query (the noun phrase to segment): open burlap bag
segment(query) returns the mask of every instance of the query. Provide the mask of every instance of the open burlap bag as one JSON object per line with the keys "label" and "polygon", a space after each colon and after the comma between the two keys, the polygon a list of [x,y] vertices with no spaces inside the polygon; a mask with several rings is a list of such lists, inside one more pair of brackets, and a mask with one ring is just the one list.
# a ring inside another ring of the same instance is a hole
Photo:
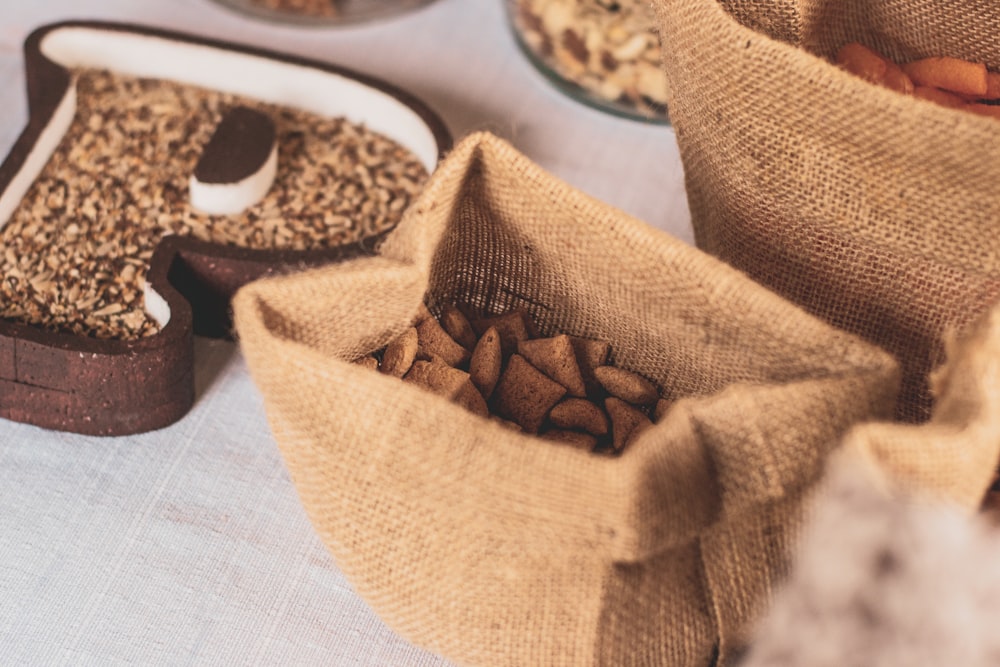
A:
{"label": "open burlap bag", "polygon": [[1000,659],[1000,637],[996,630],[1000,615],[996,600],[1000,592],[999,531],[990,521],[962,520],[979,510],[1000,452],[1000,326],[1000,308],[993,307],[958,338],[947,337],[947,361],[932,374],[932,390],[936,400],[932,418],[924,424],[874,423],[855,426],[829,462],[808,503],[806,526],[793,555],[791,575],[780,588],[765,617],[755,626],[747,658],[739,667],[878,665],[882,667],[938,667],[945,664],[994,667]]}
{"label": "open burlap bag", "polygon": [[968,510],[978,510],[995,475],[1000,453],[1000,306],[993,306],[959,337],[949,335],[946,341],[947,361],[931,375],[932,393],[937,399],[930,421],[920,425],[881,423],[866,424],[855,428],[847,435],[845,451],[854,453],[869,464],[868,468],[882,486],[893,493],[920,496],[938,501],[945,501]]}
{"label": "open burlap bag", "polygon": [[[821,322],[698,250],[570,188],[491,135],[475,133],[451,151],[377,256],[250,284],[233,301],[238,335],[287,466],[313,524],[355,589],[391,627],[414,642],[466,665],[708,665],[720,644],[758,612],[786,565],[786,552],[798,527],[800,500],[819,475],[826,456],[853,423],[890,415],[899,378],[894,360],[874,346]],[[509,430],[426,391],[349,362],[384,345],[406,327],[425,299],[433,310],[446,302],[467,303],[494,314],[521,307],[532,314],[543,334],[566,333],[611,341],[614,365],[646,374],[678,402],[618,458],[593,454]]]}
{"label": "open burlap bag", "polygon": [[899,62],[938,54],[983,61],[992,69],[1000,68],[1000,14],[989,0],[779,0],[761,3],[744,0],[654,0],[663,46],[663,62],[670,91],[669,108],[686,171],[687,189],[697,244],[826,320],[877,343],[898,357],[903,373],[897,417],[911,422],[927,419],[932,404],[927,374],[941,359],[943,332],[969,323],[1000,294],[1000,236],[993,230],[1000,215],[1000,121],[938,106],[873,85],[837,68],[827,60],[847,41],[860,41]]}

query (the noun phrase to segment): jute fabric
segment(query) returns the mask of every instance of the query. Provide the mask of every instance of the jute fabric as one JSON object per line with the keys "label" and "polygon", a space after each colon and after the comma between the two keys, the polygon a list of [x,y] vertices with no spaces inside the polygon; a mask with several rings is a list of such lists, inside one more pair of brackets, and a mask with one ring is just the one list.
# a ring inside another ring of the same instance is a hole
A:
{"label": "jute fabric", "polygon": [[[376,256],[262,281],[243,288],[233,303],[239,339],[290,474],[314,526],[357,591],[389,625],[410,640],[465,665],[653,665],[704,666],[755,615],[787,567],[787,552],[800,523],[800,500],[818,478],[829,453],[854,423],[890,417],[898,386],[898,369],[892,357],[859,338],[831,327],[700,251],[571,188],[492,135],[473,134],[454,147]],[[611,341],[614,365],[647,375],[676,404],[619,457],[596,455],[513,431],[428,392],[350,362],[384,345],[407,327],[423,301],[435,312],[445,303],[462,303],[492,314],[521,308],[531,313],[543,335],[563,333]]]}

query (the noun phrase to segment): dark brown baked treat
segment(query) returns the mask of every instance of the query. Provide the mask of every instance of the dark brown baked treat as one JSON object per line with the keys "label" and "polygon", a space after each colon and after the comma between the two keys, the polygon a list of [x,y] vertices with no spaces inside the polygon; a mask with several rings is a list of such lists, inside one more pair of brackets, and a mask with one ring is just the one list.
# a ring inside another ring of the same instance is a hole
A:
{"label": "dark brown baked treat", "polygon": [[626,402],[612,396],[605,399],[605,409],[611,420],[612,447],[615,452],[621,452],[646,428],[653,424],[645,413]]}
{"label": "dark brown baked treat", "polygon": [[586,388],[583,379],[570,338],[564,334],[552,337],[523,340],[518,342],[517,351],[538,369],[566,388],[568,393],[572,396],[581,397],[586,396]]}
{"label": "dark brown baked treat", "polygon": [[266,162],[274,149],[277,136],[274,122],[266,113],[244,106],[238,106],[225,113],[205,147],[193,171],[194,178],[201,183],[212,184],[227,184],[236,183],[256,173]]}
{"label": "dark brown baked treat", "polygon": [[[308,70],[335,81],[345,77],[384,92],[422,117],[442,153],[450,144],[450,136],[438,117],[416,100],[390,86],[332,65],[165,31],[99,22],[67,22],[39,29],[26,39],[25,51],[29,122],[0,167],[0,201],[20,203],[2,230],[5,251],[0,262],[0,384],[0,416],[49,428],[101,435],[122,435],[163,427],[184,416],[194,400],[193,335],[229,336],[229,299],[242,285],[261,277],[371,253],[386,229],[348,239],[329,237],[330,245],[238,246],[239,240],[220,238],[215,229],[186,214],[175,229],[169,221],[143,244],[117,237],[89,238],[91,228],[131,233],[136,219],[160,221],[155,206],[187,204],[185,183],[153,188],[141,167],[162,168],[168,160],[188,155],[171,142],[162,149],[153,142],[137,142],[143,154],[128,157],[95,151],[98,146],[122,146],[110,140],[123,129],[116,119],[126,113],[137,126],[156,126],[155,110],[136,97],[107,112],[88,109],[72,118],[71,87],[94,81],[43,54],[41,43],[59,32],[59,39],[96,38],[117,46],[146,43],[129,36],[154,37],[170,48],[195,51],[202,58],[245,59],[247,76],[255,76],[254,65],[264,58],[283,67]],[[65,123],[69,139],[89,133],[90,140],[56,146],[51,160],[36,178],[30,160]],[[214,130],[216,123],[172,119],[159,128],[166,135]],[[51,179],[50,166],[58,159],[94,167],[91,174]],[[217,216],[213,221],[242,235],[258,221],[264,233],[275,231],[270,218],[234,222]],[[77,241],[95,251],[86,258],[68,252]],[[98,178],[124,166],[126,177],[107,182]],[[139,86],[175,86],[164,79],[142,81]],[[187,179],[196,162],[192,159],[179,174]],[[130,70],[142,66],[143,53],[136,53]],[[77,105],[89,104],[87,95],[75,95]],[[64,216],[77,211],[84,217],[74,222]],[[118,75],[107,72],[95,76],[106,81]],[[21,190],[26,174],[32,174],[29,188]],[[42,251],[43,244],[55,251],[51,256]]]}
{"label": "dark brown baked treat", "polygon": [[491,401],[497,414],[520,425],[527,433],[537,433],[552,407],[566,394],[566,389],[537,369],[521,356],[513,354],[500,378]]}

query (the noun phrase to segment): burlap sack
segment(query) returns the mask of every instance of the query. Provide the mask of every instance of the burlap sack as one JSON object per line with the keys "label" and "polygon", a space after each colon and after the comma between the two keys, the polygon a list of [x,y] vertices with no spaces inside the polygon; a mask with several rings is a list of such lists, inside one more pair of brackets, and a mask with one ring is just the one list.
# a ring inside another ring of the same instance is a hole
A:
{"label": "burlap sack", "polygon": [[932,418],[922,425],[888,423],[859,425],[849,432],[843,447],[829,457],[827,470],[807,501],[805,528],[793,555],[791,574],[779,589],[767,613],[754,629],[747,659],[739,662],[740,667],[875,665],[883,666],[936,667],[947,664],[996,667],[1000,658],[1000,637],[996,629],[1000,614],[996,601],[1000,588],[1000,562],[996,559],[1000,533],[989,521],[962,521],[962,515],[978,512],[1000,456],[1000,318],[1000,308],[993,307],[958,339],[947,338],[947,362],[932,374],[931,385],[936,400]]}
{"label": "burlap sack", "polygon": [[995,475],[1000,454],[1000,359],[1000,307],[995,306],[985,312],[960,338],[946,337],[946,363],[931,374],[931,391],[936,400],[931,420],[921,425],[881,423],[866,424],[851,430],[845,440],[845,453],[867,462],[871,475],[889,492],[951,503],[970,511],[978,510]]}
{"label": "burlap sack", "polygon": [[1000,212],[1000,122],[903,96],[873,85],[838,69],[827,60],[847,41],[861,41],[899,62],[937,54],[980,60],[992,68],[1000,68],[1000,11],[988,0],[779,0],[767,3],[742,0],[655,0],[670,95],[669,106],[685,170],[696,244],[826,320],[879,344],[899,358],[903,373],[897,417],[911,422],[927,419],[931,405],[927,374],[941,359],[943,332],[969,323],[1000,294],[1000,236],[994,232]]}
{"label": "burlap sack", "polygon": [[[233,303],[239,338],[287,466],[311,520],[351,583],[391,627],[414,642],[463,665],[708,665],[717,646],[757,613],[785,566],[785,554],[798,525],[800,499],[820,473],[823,460],[852,423],[890,415],[898,379],[895,362],[881,350],[815,319],[713,258],[567,186],[491,135],[475,134],[453,149],[377,256],[253,284],[240,291]],[[524,307],[546,335],[561,332],[611,341],[614,365],[642,372],[678,401],[671,412],[618,458],[596,455],[511,431],[416,387],[349,362],[383,345],[407,326],[425,298],[429,304],[467,303],[493,313]]]}

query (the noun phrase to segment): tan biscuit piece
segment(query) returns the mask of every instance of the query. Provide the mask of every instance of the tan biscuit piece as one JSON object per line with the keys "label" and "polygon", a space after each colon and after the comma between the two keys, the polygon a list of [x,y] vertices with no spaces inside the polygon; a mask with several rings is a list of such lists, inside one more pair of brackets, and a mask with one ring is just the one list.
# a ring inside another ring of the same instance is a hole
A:
{"label": "tan biscuit piece", "polygon": [[566,398],[553,407],[549,415],[549,421],[555,426],[561,429],[585,431],[596,436],[601,436],[607,434],[609,426],[608,417],[601,408],[588,400],[579,398]]}
{"label": "tan biscuit piece", "polygon": [[657,400],[653,410],[653,421],[657,423],[665,416],[669,409],[673,404],[673,402],[663,398]]}
{"label": "tan biscuit piece", "polygon": [[599,383],[612,395],[634,405],[649,405],[655,402],[659,397],[659,393],[655,385],[645,378],[638,374],[618,367],[605,365],[594,368],[594,374]]}
{"label": "tan biscuit piece", "polygon": [[471,381],[468,373],[439,362],[416,360],[403,378],[404,380],[426,388],[483,417],[487,417],[489,413],[486,402]]}
{"label": "tan biscuit piece", "polygon": [[547,440],[567,444],[586,451],[593,451],[596,447],[598,443],[598,438],[592,434],[577,431],[560,429],[551,429],[542,434],[541,437]]}
{"label": "tan biscuit piece", "polygon": [[520,425],[512,421],[507,420],[495,415],[491,415],[490,418],[493,421],[508,429],[520,432],[523,430]]}
{"label": "tan biscuit piece", "polygon": [[374,371],[379,369],[379,360],[374,356],[370,354],[355,359],[352,363]]}
{"label": "tan biscuit piece", "polygon": [[607,364],[610,354],[610,343],[606,341],[573,336],[569,337],[573,346],[577,361],[583,377],[588,396],[593,396],[602,392],[603,388],[594,376],[594,369]]}
{"label": "tan biscuit piece", "polygon": [[586,397],[586,389],[581,371],[569,335],[559,335],[553,337],[532,339],[519,341],[517,345],[517,351],[533,365],[551,378],[565,387],[570,395],[578,397]]}
{"label": "tan biscuit piece", "polygon": [[485,399],[489,399],[492,394],[500,376],[502,365],[502,358],[499,334],[495,327],[490,327],[481,337],[473,350],[470,361],[469,370],[472,382],[480,391]]}
{"label": "tan biscuit piece", "polygon": [[551,409],[565,394],[566,390],[563,386],[549,378],[519,355],[513,354],[510,359],[496,386],[492,399],[497,414],[518,424],[527,432],[536,434]]}
{"label": "tan biscuit piece", "polygon": [[466,316],[454,305],[448,304],[443,307],[440,318],[440,323],[445,331],[457,342],[468,350],[473,350],[477,341],[477,336]]}
{"label": "tan biscuit piece", "polygon": [[488,328],[495,327],[500,336],[502,354],[506,358],[516,352],[518,342],[534,337],[536,331],[535,326],[529,315],[524,310],[516,310],[504,314],[476,319],[471,322],[474,330],[478,335],[482,335]]}
{"label": "tan biscuit piece", "polygon": [[612,445],[615,452],[620,453],[646,428],[653,424],[643,412],[626,402],[611,395],[605,401],[605,409],[611,420]]}
{"label": "tan biscuit piece", "polygon": [[435,355],[441,358],[449,365],[459,367],[469,360],[470,353],[449,335],[435,318],[431,317],[422,321],[416,326],[419,344],[418,351],[418,358],[427,359]]}
{"label": "tan biscuit piece", "polygon": [[410,327],[388,344],[384,350],[380,371],[385,374],[401,378],[410,368],[416,358],[418,347],[418,335],[416,327]]}

